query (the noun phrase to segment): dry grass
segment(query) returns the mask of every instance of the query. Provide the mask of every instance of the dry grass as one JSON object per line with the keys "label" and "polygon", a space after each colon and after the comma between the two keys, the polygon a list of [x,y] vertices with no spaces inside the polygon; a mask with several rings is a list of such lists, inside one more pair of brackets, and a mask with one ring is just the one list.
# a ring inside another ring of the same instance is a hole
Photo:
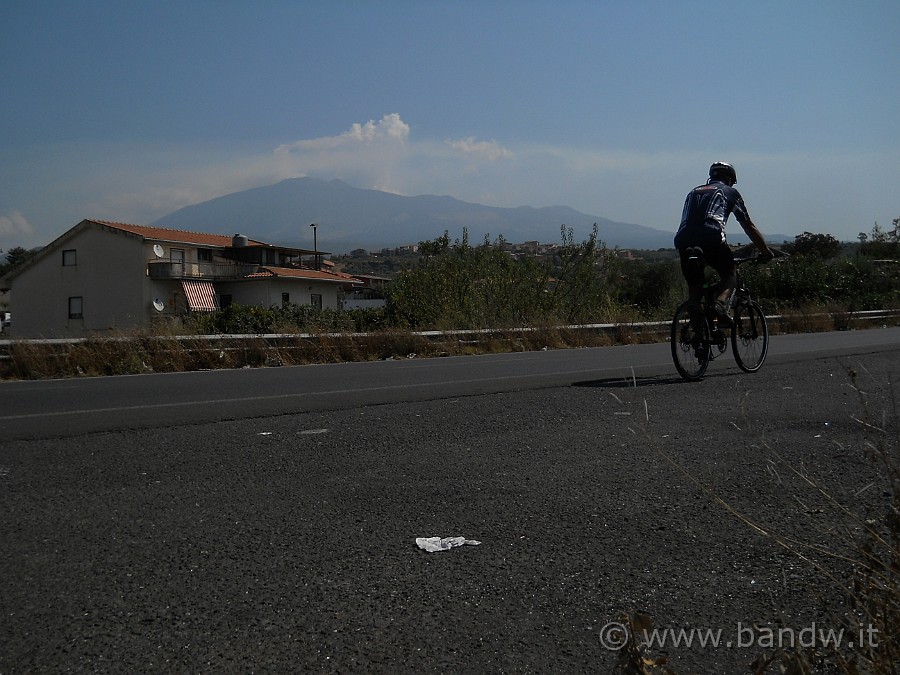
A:
{"label": "dry grass", "polygon": [[[845,600],[839,614],[833,615],[833,626],[851,639],[837,643],[782,647],[760,654],[747,671],[756,675],[777,672],[790,675],[808,675],[818,672],[833,672],[848,675],[896,675],[900,661],[900,426],[897,382],[892,374],[859,373],[848,367],[849,385],[857,395],[857,413],[850,416],[858,426],[862,448],[881,480],[870,486],[890,499],[873,501],[867,506],[842,503],[808,468],[796,468],[761,437],[756,447],[764,451],[776,474],[792,475],[802,493],[793,495],[799,502],[820,505],[822,528],[810,528],[808,540],[785,533],[783,525],[762,522],[739,510],[688,471],[648,432],[645,437],[662,458],[703,490],[738,521],[757,534],[765,536],[794,555],[798,561],[815,571],[816,581],[809,593],[819,598],[828,588]],[[623,614],[620,625],[627,627],[626,638],[615,672],[637,675],[675,675],[664,656],[654,656],[639,637],[652,627],[652,617],[632,612]],[[803,518],[806,529],[810,520]]]}
{"label": "dry grass", "polygon": [[613,344],[618,338],[601,333],[552,328],[536,328],[532,330],[505,330],[428,335],[402,331],[387,331],[362,334],[305,334],[269,336],[162,336],[139,334],[126,334],[80,341],[13,341],[8,348],[8,357],[0,362],[0,377],[7,379],[38,379],[245,368],[266,367],[406,358],[509,352]]}
{"label": "dry grass", "polygon": [[[145,333],[127,332],[74,341],[12,341],[0,357],[0,379],[38,379],[278,366],[456,355],[467,355],[552,349],[653,343],[667,340],[669,331],[667,321],[648,322],[634,311],[622,310],[601,326],[561,327],[552,325],[474,331],[420,332],[388,330],[365,333],[287,333],[278,335],[212,336],[192,336],[176,335],[165,329]],[[819,306],[798,309],[769,321],[771,333],[819,332],[900,323],[900,313],[888,320],[859,321],[851,318],[845,308],[823,308]]]}
{"label": "dry grass", "polygon": [[808,563],[807,550],[825,554],[815,564],[822,586],[830,585],[844,595],[848,609],[844,615],[835,617],[835,625],[842,627],[849,636],[861,635],[851,646],[846,644],[803,649],[780,649],[754,663],[754,673],[765,673],[770,665],[777,665],[782,673],[813,673],[825,665],[834,671],[851,675],[866,673],[877,675],[895,674],[900,660],[900,426],[898,422],[897,384],[890,375],[865,373],[866,387],[860,386],[861,374],[849,367],[848,379],[857,396],[859,415],[850,415],[858,425],[867,457],[884,479],[884,484],[877,487],[890,499],[879,508],[855,509],[841,503],[811,475],[801,473],[811,496],[824,504],[828,516],[830,540],[825,548],[813,542],[798,542],[789,548]]}
{"label": "dry grass", "polygon": [[769,326],[771,334],[808,333],[849,330],[886,325],[900,325],[900,313],[886,319],[883,315],[878,315],[872,318],[868,318],[864,315],[852,312],[845,305],[839,304],[823,306],[819,305],[794,307],[784,313],[766,312],[776,316],[769,316]]}

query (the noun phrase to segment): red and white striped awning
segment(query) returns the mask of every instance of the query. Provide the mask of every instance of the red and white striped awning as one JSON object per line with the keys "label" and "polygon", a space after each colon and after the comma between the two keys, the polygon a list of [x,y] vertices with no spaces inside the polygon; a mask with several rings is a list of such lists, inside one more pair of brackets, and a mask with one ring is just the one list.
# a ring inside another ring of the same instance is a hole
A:
{"label": "red and white striped awning", "polygon": [[208,281],[188,280],[182,280],[182,284],[189,310],[194,311],[209,312],[218,310],[218,305],[217,300],[212,282]]}

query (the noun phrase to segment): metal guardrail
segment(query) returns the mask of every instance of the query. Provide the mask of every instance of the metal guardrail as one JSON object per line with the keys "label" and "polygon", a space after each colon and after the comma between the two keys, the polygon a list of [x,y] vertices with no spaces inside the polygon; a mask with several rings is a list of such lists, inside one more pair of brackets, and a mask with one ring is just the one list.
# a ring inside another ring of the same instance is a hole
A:
{"label": "metal guardrail", "polygon": [[[15,343],[34,345],[71,345],[95,342],[126,342],[137,339],[146,340],[195,342],[200,341],[214,342],[226,349],[229,342],[245,342],[249,339],[267,341],[277,345],[278,341],[329,338],[367,338],[385,334],[365,332],[328,332],[324,333],[231,334],[155,336],[150,337],[108,336],[99,335],[79,338],[12,339],[0,340],[0,360],[10,360],[9,347]],[[900,319],[900,310],[866,310],[868,311],[820,313],[800,315],[782,314],[766,316],[770,324],[787,323],[792,321],[824,319],[832,321],[839,319],[848,324]],[[599,333],[626,334],[638,332],[644,334],[656,334],[662,339],[666,339],[671,321],[649,321],[645,322],[564,325],[555,327],[556,330]],[[474,343],[492,336],[542,332],[547,327],[520,327],[501,329],[473,329],[442,331],[411,331],[409,335],[436,341],[456,338]]]}

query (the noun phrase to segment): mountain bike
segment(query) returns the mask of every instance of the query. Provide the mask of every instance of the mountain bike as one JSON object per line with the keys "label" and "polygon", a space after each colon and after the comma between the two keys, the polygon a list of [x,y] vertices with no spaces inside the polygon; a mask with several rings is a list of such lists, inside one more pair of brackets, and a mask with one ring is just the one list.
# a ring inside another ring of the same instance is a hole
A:
{"label": "mountain bike", "polygon": [[[683,379],[690,381],[701,380],[711,361],[726,351],[728,342],[727,327],[719,326],[719,320],[714,311],[713,285],[707,278],[700,303],[689,300],[680,305],[676,311],[671,325],[671,350],[676,369]],[[733,310],[730,340],[735,361],[744,372],[752,373],[759,370],[767,355],[769,336],[766,318],[760,305],[755,301],[741,278],[740,267],[746,264],[761,264],[760,258],[754,257],[735,258],[738,275],[735,290],[728,303]],[[695,264],[703,265],[702,252],[697,252]]]}

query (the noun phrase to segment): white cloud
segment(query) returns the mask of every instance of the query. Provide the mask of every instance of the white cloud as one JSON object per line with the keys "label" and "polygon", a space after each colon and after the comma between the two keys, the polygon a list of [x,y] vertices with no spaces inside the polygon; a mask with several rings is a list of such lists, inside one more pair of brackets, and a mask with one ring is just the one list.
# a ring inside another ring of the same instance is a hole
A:
{"label": "white cloud", "polygon": [[275,155],[284,155],[297,152],[324,151],[356,146],[360,144],[370,145],[377,142],[399,143],[403,144],[408,139],[410,132],[410,126],[401,120],[399,113],[385,114],[382,119],[377,122],[370,120],[364,124],[354,123],[349,130],[337,136],[325,137],[307,140],[302,140],[278,146],[275,150]]}
{"label": "white cloud", "polygon": [[472,136],[459,140],[450,140],[444,141],[448,146],[463,153],[468,156],[472,156],[486,159],[492,161],[512,157],[513,153],[500,145],[495,141],[477,141]]}
{"label": "white cloud", "polygon": [[417,164],[428,143],[410,144],[410,126],[396,113],[383,115],[381,120],[354,124],[340,135],[301,140],[277,146],[267,163],[263,158],[257,158],[256,168],[265,174],[275,173],[281,179],[302,176],[314,176],[324,178],[339,178],[356,186],[401,194],[407,194],[404,188],[408,177],[416,173],[410,166]]}
{"label": "white cloud", "polygon": [[13,211],[7,216],[0,216],[0,236],[11,238],[22,235],[30,235],[34,229],[22,213],[18,211]]}
{"label": "white cloud", "polygon": [[482,141],[469,137],[458,140],[449,139],[441,143],[431,140],[411,139],[410,127],[398,113],[392,113],[379,120],[353,124],[350,129],[338,135],[300,140],[279,145],[274,150],[272,164],[280,177],[314,176],[324,178],[339,178],[358,187],[374,189],[400,194],[449,194],[470,200],[486,196],[484,185],[476,185],[479,178],[503,169],[489,169],[489,164],[514,159],[514,153],[494,140]]}
{"label": "white cloud", "polygon": [[478,140],[476,135],[458,139],[416,138],[398,112],[352,126],[341,134],[283,143],[200,144],[84,143],[45,147],[39,155],[19,158],[15,165],[33,169],[14,173],[0,193],[0,234],[0,248],[44,244],[85,217],[92,217],[146,224],[177,209],[223,195],[296,177],[339,178],[354,186],[406,195],[437,194],[499,207],[566,205],[588,214],[665,229],[675,228],[686,191],[704,180],[711,159],[725,157],[737,165],[741,187],[755,221],[766,232],[825,231],[850,240],[877,220],[885,226],[898,214],[891,178],[897,175],[898,162],[891,150],[860,156],[822,153],[752,153],[734,148],[675,148],[650,152],[596,147]]}

